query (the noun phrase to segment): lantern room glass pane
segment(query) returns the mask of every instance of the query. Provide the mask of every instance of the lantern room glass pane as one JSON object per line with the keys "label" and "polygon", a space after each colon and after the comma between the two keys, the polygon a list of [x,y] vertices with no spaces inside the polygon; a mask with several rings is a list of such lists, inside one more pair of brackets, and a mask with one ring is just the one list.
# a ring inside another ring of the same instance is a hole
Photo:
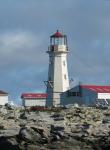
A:
{"label": "lantern room glass pane", "polygon": [[64,45],[64,38],[56,38],[55,41],[55,45]]}
{"label": "lantern room glass pane", "polygon": [[62,36],[64,37],[51,37],[50,40],[50,44],[53,45],[67,45],[67,40],[66,36]]}
{"label": "lantern room glass pane", "polygon": [[52,38],[51,43],[51,45],[65,45],[65,39],[63,38]]}

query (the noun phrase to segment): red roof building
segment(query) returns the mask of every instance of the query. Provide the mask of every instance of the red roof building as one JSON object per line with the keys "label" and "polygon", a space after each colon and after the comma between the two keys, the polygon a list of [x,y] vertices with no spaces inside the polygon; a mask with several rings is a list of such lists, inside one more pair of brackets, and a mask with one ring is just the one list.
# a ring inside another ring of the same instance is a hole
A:
{"label": "red roof building", "polygon": [[60,104],[65,105],[77,103],[80,105],[94,105],[98,99],[100,101],[106,102],[107,105],[110,104],[110,86],[96,85],[79,85],[77,86],[76,86],[64,93],[62,93],[62,103]]}
{"label": "red roof building", "polygon": [[6,105],[4,104],[8,103],[8,93],[0,90],[0,105]]}
{"label": "red roof building", "polygon": [[9,94],[5,92],[0,90],[0,95],[7,95]]}
{"label": "red roof building", "polygon": [[46,102],[47,94],[43,93],[23,93],[21,96],[22,101],[22,105],[26,107],[39,106],[45,106]]}

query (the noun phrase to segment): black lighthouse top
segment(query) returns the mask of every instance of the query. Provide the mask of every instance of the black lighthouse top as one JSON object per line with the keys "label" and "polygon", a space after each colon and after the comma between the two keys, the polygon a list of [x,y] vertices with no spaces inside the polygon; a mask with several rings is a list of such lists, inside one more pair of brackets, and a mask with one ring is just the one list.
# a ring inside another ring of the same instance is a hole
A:
{"label": "black lighthouse top", "polygon": [[63,34],[57,30],[55,34],[54,32],[54,34],[50,36],[50,45],[67,45],[67,39],[66,35]]}

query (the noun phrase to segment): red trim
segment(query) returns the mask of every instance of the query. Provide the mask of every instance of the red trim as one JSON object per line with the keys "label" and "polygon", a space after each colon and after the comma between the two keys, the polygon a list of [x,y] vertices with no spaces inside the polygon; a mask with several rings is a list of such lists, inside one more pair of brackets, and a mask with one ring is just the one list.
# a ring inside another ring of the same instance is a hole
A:
{"label": "red trim", "polygon": [[97,93],[110,93],[110,86],[105,86],[91,85],[80,85],[80,87],[86,89],[91,90]]}
{"label": "red trim", "polygon": [[47,94],[43,93],[23,93],[21,96],[22,99],[27,99],[25,98],[29,99],[42,98],[47,98]]}

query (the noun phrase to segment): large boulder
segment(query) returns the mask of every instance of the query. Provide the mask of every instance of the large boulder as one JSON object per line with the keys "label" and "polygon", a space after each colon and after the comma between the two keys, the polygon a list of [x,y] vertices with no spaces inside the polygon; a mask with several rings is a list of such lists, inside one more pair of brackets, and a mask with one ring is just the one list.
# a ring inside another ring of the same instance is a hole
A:
{"label": "large boulder", "polygon": [[6,109],[9,110],[13,110],[14,108],[14,106],[13,106],[8,103],[6,103],[5,106]]}
{"label": "large boulder", "polygon": [[22,127],[19,132],[19,139],[21,140],[28,141],[32,141],[32,137],[30,133],[26,127]]}

